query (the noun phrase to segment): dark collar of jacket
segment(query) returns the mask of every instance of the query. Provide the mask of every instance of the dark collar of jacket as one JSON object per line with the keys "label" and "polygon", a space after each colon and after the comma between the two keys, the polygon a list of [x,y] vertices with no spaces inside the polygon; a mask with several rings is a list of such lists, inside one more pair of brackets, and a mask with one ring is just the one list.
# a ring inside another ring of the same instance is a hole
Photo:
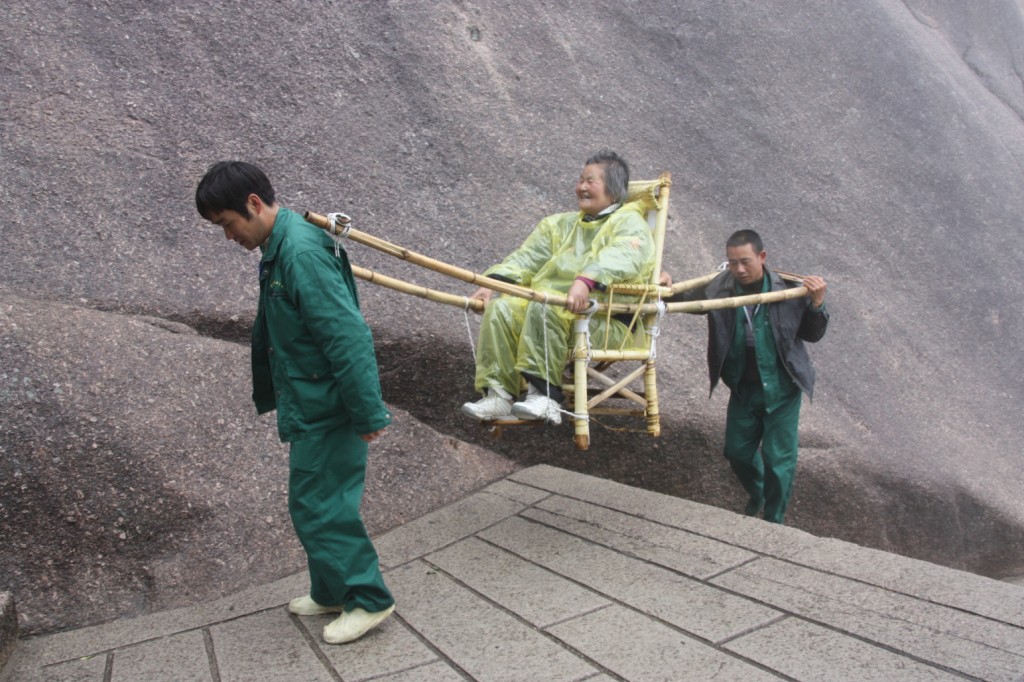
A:
{"label": "dark collar of jacket", "polygon": [[594,222],[602,220],[609,216],[621,207],[622,203],[614,203],[607,207],[596,215],[581,214],[581,218],[582,222]]}
{"label": "dark collar of jacket", "polygon": [[[731,271],[725,270],[708,284],[705,290],[705,298],[724,298],[741,295],[737,293],[737,282]],[[770,283],[769,291],[776,291],[783,290],[791,286],[777,274],[771,270],[768,266],[764,266],[764,271],[768,276]]]}

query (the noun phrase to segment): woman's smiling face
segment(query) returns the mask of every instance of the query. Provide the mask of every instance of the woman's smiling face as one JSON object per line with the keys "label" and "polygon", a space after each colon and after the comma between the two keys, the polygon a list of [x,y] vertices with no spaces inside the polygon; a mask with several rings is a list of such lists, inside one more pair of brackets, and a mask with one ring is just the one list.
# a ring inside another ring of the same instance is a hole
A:
{"label": "woman's smiling face", "polygon": [[579,209],[586,215],[595,216],[615,202],[608,193],[605,184],[605,176],[603,164],[591,164],[585,166],[577,183],[575,189],[579,204]]}

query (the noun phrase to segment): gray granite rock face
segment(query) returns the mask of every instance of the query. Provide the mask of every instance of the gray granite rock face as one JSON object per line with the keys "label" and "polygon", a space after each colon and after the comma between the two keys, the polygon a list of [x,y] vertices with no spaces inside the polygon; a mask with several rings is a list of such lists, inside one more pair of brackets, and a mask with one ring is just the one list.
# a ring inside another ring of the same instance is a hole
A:
{"label": "gray granite rock face", "polygon": [[[171,4],[11,0],[0,25],[2,127],[0,177],[0,533],[13,539],[15,559],[0,558],[30,633],[207,598],[302,567],[284,510],[284,452],[269,421],[251,416],[244,341],[255,309],[255,260],[197,217],[193,204],[194,184],[213,160],[241,157],[264,165],[288,207],[352,213],[357,227],[437,258],[480,271],[502,257],[547,213],[573,209],[571,187],[585,155],[607,145],[631,160],[634,178],[673,172],[673,210],[664,265],[678,277],[708,273],[722,258],[722,243],[733,229],[756,228],[766,239],[770,264],[827,277],[834,324],[812,354],[820,375],[814,404],[804,406],[800,471],[787,523],[806,530],[996,576],[1024,573],[1019,356],[1024,158],[1022,8],[1012,0],[980,4],[938,0],[845,3],[595,2],[586,8],[539,2],[305,4],[249,3],[245,22],[237,7],[184,0]],[[593,448],[583,456],[571,448],[571,429],[515,431],[496,442],[455,413],[472,392],[472,359],[462,312],[365,286],[361,303],[376,336],[386,399],[399,411],[399,423],[376,451],[365,510],[373,528],[384,529],[493,480],[517,465],[543,461],[733,509],[742,509],[743,497],[719,454],[727,392],[706,399],[702,319],[675,315],[658,341],[664,436],[659,440],[594,427]],[[458,293],[472,290],[353,244],[353,262]]]}

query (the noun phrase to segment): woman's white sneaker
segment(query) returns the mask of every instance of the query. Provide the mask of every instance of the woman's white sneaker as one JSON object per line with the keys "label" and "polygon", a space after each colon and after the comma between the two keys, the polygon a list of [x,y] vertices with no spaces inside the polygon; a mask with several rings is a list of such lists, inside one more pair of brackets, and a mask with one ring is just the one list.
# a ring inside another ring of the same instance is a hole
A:
{"label": "woman's white sneaker", "polygon": [[537,393],[528,395],[524,401],[514,403],[511,408],[512,414],[521,419],[532,420],[545,420],[548,424],[557,425],[561,423],[560,404],[542,394]]}
{"label": "woman's white sneaker", "polygon": [[512,400],[504,397],[490,390],[487,396],[475,402],[469,402],[464,404],[461,409],[463,413],[480,420],[491,420],[512,417]]}

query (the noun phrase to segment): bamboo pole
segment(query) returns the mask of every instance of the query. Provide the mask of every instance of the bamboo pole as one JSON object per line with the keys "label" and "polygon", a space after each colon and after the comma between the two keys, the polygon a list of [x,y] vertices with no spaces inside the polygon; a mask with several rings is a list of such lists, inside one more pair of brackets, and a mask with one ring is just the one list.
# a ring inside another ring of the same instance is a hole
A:
{"label": "bamboo pole", "polygon": [[659,178],[659,195],[657,199],[658,210],[656,214],[654,235],[655,245],[655,260],[653,274],[656,283],[661,271],[665,238],[667,228],[668,206],[671,184],[671,174],[666,171]]}
{"label": "bamboo pole", "polygon": [[[707,275],[671,284],[671,294],[675,294],[700,288],[711,282],[715,278],[723,271],[717,271]],[[783,280],[802,283],[804,276],[777,270],[771,270],[776,274],[780,276]]]}
{"label": "bamboo pole", "polygon": [[715,272],[703,276],[671,284],[671,294],[698,289],[709,283],[721,273]]}
{"label": "bamboo pole", "polygon": [[[436,302],[463,308],[467,307],[478,312],[483,312],[483,302],[464,296],[458,296],[411,284],[357,265],[352,265],[352,273],[360,279],[399,292]],[[695,313],[724,308],[737,308],[744,305],[756,305],[760,303],[773,303],[808,295],[807,290],[803,286],[792,289],[725,298],[718,298],[699,301],[688,301],[666,304],[667,312],[684,312]],[[652,303],[641,305],[630,303],[613,304],[612,309],[635,313],[638,309],[642,312],[655,312],[656,309]],[[594,351],[595,355],[599,353],[612,351]],[[623,359],[621,356],[608,359]]]}
{"label": "bamboo pole", "polygon": [[[541,292],[532,289],[490,278],[465,269],[447,264],[352,228],[348,227],[347,238],[355,242],[375,249],[398,258],[454,278],[503,293],[566,308],[566,296],[557,294]],[[330,222],[325,216],[308,211],[303,215],[306,221],[326,231],[331,232]],[[613,313],[631,313],[637,310],[636,305],[626,304],[614,304],[609,307]],[[463,300],[451,301],[442,301],[461,307],[465,305]],[[653,312],[657,310],[653,306],[649,308],[641,308],[642,313]],[[599,304],[598,311],[607,309],[608,304]],[[667,295],[669,289],[663,286],[662,293]],[[417,289],[416,285],[407,284],[409,288]]]}
{"label": "bamboo pole", "polygon": [[478,313],[483,311],[484,305],[482,301],[463,296],[454,295],[420,286],[411,284],[402,280],[386,276],[371,270],[352,265],[352,273],[358,278],[397,291],[433,301],[463,308],[468,308]]}
{"label": "bamboo pole", "polygon": [[625,350],[591,350],[591,359],[595,361],[621,361],[625,360],[646,361],[650,355],[648,349],[627,349]]}
{"label": "bamboo pole", "polygon": [[736,308],[748,305],[754,305],[771,303],[803,297],[809,294],[807,288],[802,286],[783,290],[742,296],[666,304],[667,312],[700,313],[718,309],[731,308]]}
{"label": "bamboo pole", "polygon": [[[444,263],[349,227],[347,235],[348,239],[401,259],[460,280],[497,291],[536,301],[566,307],[566,296],[550,294],[489,278],[471,271]],[[325,216],[308,211],[303,215],[306,221],[330,233],[331,229],[330,222]]]}
{"label": "bamboo pole", "polygon": [[[399,258],[445,275],[497,291],[552,305],[566,307],[566,297],[537,291],[486,277],[430,258],[351,228],[347,238]],[[805,286],[792,289],[738,297],[666,304],[668,312],[700,313],[710,310],[783,301],[808,295]],[[465,307],[465,298],[435,291],[436,296],[426,295],[430,290],[380,275],[373,274],[379,283],[384,284],[385,278],[393,284],[400,283],[409,289],[405,292],[444,303]],[[639,312],[646,314],[654,313],[658,310],[655,303],[643,304],[599,304],[598,311],[609,309],[617,314]],[[325,216],[306,211],[305,220],[329,232],[331,224]],[[784,279],[799,281],[798,277],[785,272]],[[709,282],[718,273],[705,276]],[[705,278],[698,278],[687,282],[692,283]],[[675,284],[671,289],[675,292]]]}
{"label": "bamboo pole", "polygon": [[[469,308],[477,312],[482,312],[484,306],[480,301],[461,296],[441,292],[386,276],[368,269],[353,265],[352,270],[356,277],[397,291],[433,301],[461,308],[465,308],[469,300]],[[808,293],[804,287],[800,287],[781,291],[755,294],[746,296],[673,303],[666,304],[667,312],[699,313],[717,309],[776,302],[804,296]],[[654,303],[640,306],[635,304],[616,304],[613,309],[629,313],[655,311]],[[602,353],[612,353],[616,351],[594,351],[595,356]],[[617,360],[626,359],[621,357],[613,357],[607,359]]]}

